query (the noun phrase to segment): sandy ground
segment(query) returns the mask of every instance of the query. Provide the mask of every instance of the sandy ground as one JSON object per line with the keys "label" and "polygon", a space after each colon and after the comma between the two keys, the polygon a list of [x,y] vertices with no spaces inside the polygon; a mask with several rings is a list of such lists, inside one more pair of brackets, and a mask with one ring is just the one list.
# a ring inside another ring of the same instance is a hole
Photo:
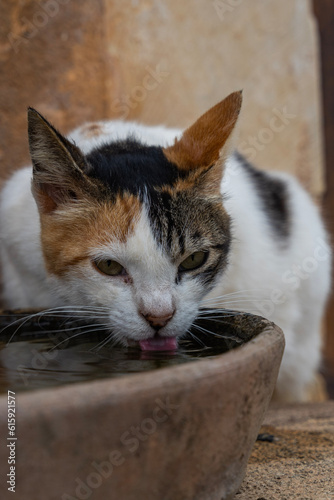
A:
{"label": "sandy ground", "polygon": [[260,432],[269,434],[269,441],[257,441],[249,461],[245,478],[239,491],[235,496],[235,500],[334,500],[334,400],[323,403],[299,405],[279,406],[272,406],[268,412]]}

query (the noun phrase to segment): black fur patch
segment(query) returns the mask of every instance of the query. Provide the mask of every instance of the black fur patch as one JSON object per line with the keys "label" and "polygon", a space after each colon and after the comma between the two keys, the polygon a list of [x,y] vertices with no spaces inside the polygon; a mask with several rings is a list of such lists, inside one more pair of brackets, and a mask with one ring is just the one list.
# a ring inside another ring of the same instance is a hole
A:
{"label": "black fur patch", "polygon": [[[199,250],[208,252],[211,256],[208,263],[205,263],[192,274],[202,281],[209,288],[214,282],[218,275],[227,265],[231,237],[230,232],[230,221],[228,215],[222,211],[222,206],[218,203],[213,203],[208,200],[198,198],[191,189],[177,192],[173,195],[166,193],[152,192],[151,202],[149,206],[149,216],[153,224],[154,232],[157,242],[170,252],[173,244],[174,252],[176,243],[178,247],[178,256],[192,253]],[[184,279],[189,273],[179,273],[177,281]]]}
{"label": "black fur patch", "polygon": [[[172,259],[178,259],[186,253],[203,249],[201,240],[206,241],[204,250],[213,251],[216,257],[209,266],[205,266],[196,273],[208,286],[213,282],[218,272],[226,267],[230,236],[229,219],[219,203],[212,203],[208,200],[198,197],[191,188],[175,192],[161,189],[163,187],[173,187],[179,179],[185,179],[189,174],[178,169],[176,165],[168,161],[160,147],[145,145],[131,138],[126,140],[103,145],[90,152],[86,157],[89,168],[87,175],[100,181],[109,191],[111,200],[118,195],[129,193],[138,197],[146,206],[156,240],[170,255]],[[175,280],[181,280],[179,276]]]}
{"label": "black fur patch", "polygon": [[105,185],[107,185],[113,195],[121,194],[126,192],[140,197],[147,191],[164,186],[172,186],[180,177],[184,176],[173,163],[169,162],[163,153],[162,148],[154,146],[149,146],[142,144],[136,140],[131,138],[126,140],[106,144],[92,150],[86,157],[90,166],[88,173],[90,177],[98,179]]}
{"label": "black fur patch", "polygon": [[252,181],[265,213],[268,221],[274,232],[278,237],[286,239],[290,233],[290,221],[289,196],[286,183],[282,180],[273,178],[270,174],[257,169],[246,160],[243,156],[235,152],[237,160],[238,160]]}

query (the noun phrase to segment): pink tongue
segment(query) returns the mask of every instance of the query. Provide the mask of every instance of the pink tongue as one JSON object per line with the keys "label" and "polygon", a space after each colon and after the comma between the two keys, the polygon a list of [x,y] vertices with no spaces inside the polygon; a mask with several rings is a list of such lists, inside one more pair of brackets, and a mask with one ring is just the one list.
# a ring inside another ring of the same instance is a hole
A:
{"label": "pink tongue", "polygon": [[177,349],[177,341],[175,337],[165,337],[155,336],[155,337],[139,341],[139,344],[142,351],[169,351]]}

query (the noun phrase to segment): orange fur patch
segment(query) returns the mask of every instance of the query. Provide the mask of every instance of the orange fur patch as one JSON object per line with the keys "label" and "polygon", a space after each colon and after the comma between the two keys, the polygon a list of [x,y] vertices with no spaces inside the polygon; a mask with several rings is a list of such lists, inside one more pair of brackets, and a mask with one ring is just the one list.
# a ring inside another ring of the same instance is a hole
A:
{"label": "orange fur patch", "polygon": [[81,133],[85,136],[84,137],[88,139],[91,138],[96,137],[102,134],[103,132],[103,128],[100,124],[96,123],[90,123],[86,125],[81,129]]}
{"label": "orange fur patch", "polygon": [[225,144],[235,126],[240,111],[242,100],[242,96],[241,92],[234,92],[222,101],[210,109],[204,114],[190,127],[185,131],[180,139],[175,141],[174,145],[163,149],[163,151],[168,160],[174,163],[182,170],[189,170],[201,167],[208,167],[218,161],[221,150]]}
{"label": "orange fur patch", "polygon": [[207,197],[215,197],[220,194],[220,186],[222,175],[222,162],[217,162],[216,164],[208,168],[198,169],[190,173],[187,178],[178,180],[173,187],[169,186],[165,186],[161,188],[161,192],[166,192],[173,196],[176,193],[181,191],[190,190],[196,191]]}
{"label": "orange fur patch", "polygon": [[132,233],[139,218],[142,206],[138,198],[132,195],[127,195],[122,197],[118,197],[115,203],[107,202],[99,204],[93,200],[86,200],[64,209],[50,214],[41,214],[42,245],[46,267],[49,272],[56,275],[64,275],[70,267],[84,260],[90,259],[92,249],[109,243],[114,239],[118,242],[125,242],[128,235]]}

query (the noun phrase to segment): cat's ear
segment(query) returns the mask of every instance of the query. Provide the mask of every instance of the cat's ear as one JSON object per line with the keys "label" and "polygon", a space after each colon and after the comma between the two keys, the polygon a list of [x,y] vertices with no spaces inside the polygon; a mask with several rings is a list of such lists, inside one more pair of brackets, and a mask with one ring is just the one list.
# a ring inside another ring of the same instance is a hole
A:
{"label": "cat's ear", "polygon": [[33,172],[32,191],[40,211],[49,213],[56,209],[59,205],[71,199],[75,199],[80,191],[81,186],[84,182],[84,172],[87,167],[84,156],[76,146],[64,137],[39,113],[34,108],[28,108],[28,132],[30,153],[33,165]]}
{"label": "cat's ear", "polygon": [[230,152],[233,146],[232,141],[232,133],[235,127],[241,107],[242,101],[242,90],[231,94],[222,101],[210,109],[197,120],[193,125],[186,129],[180,139],[176,139],[173,145],[163,149],[164,153],[168,160],[176,164],[180,170],[192,172],[210,170],[210,185],[216,179],[217,189],[219,189],[219,180],[222,176],[223,165],[224,161]]}

